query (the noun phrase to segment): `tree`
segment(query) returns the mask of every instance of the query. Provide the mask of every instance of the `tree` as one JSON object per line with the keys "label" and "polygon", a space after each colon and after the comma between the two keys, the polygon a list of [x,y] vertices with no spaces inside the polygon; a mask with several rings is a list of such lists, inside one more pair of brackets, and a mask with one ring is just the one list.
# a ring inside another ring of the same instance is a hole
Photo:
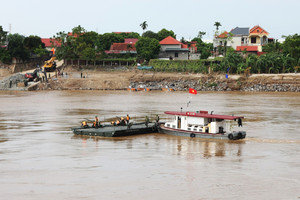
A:
{"label": "tree", "polygon": [[140,59],[141,58],[145,59],[148,61],[153,58],[157,57],[160,51],[160,45],[158,40],[151,38],[145,37],[141,37],[143,38],[140,38],[138,42],[137,42],[135,46],[136,46],[137,53]]}
{"label": "tree", "polygon": [[285,42],[284,40],[282,47],[283,45],[283,50],[286,55],[288,55],[289,53],[290,56],[298,61],[300,58],[300,35],[296,34],[293,35],[285,36]]}
{"label": "tree", "polygon": [[84,49],[83,49],[80,55],[81,60],[82,59],[89,60],[94,60],[96,57],[96,53],[94,48],[88,47]]}
{"label": "tree", "polygon": [[237,53],[231,53],[229,54],[225,57],[223,62],[225,63],[225,66],[230,68],[230,72],[233,73],[239,72],[239,73],[243,71],[241,70],[245,68],[245,65],[240,65],[238,64],[243,63],[243,59],[241,55]]}
{"label": "tree", "polygon": [[8,51],[7,50],[7,49],[0,47],[0,61],[4,63],[7,63],[11,61],[11,57]]}
{"label": "tree", "polygon": [[144,21],[144,22],[140,24],[140,26],[143,30],[143,33],[147,28],[148,26],[147,21]]}
{"label": "tree", "polygon": [[[180,42],[184,44],[188,42],[184,39],[184,38],[183,36],[180,40]],[[189,45],[189,44],[188,43],[188,45]]]}
{"label": "tree", "polygon": [[198,34],[198,38],[202,39],[203,36],[206,35],[206,32],[199,31]]}
{"label": "tree", "polygon": [[206,33],[204,32],[199,32],[198,36],[196,38],[192,39],[192,41],[196,41],[197,42],[196,47],[197,45],[197,52],[201,54],[200,59],[207,59],[211,54],[212,49],[213,51],[213,47],[212,43],[204,43],[201,38],[203,34],[199,34],[202,33]]}
{"label": "tree", "polygon": [[0,45],[4,44],[6,40],[7,36],[7,32],[4,31],[1,25],[0,28]]}
{"label": "tree", "polygon": [[263,52],[272,53],[278,53],[282,52],[282,47],[281,43],[278,42],[278,39],[273,42],[267,44],[263,46]]}
{"label": "tree", "polygon": [[123,38],[139,38],[140,36],[140,34],[136,32],[132,32],[126,33],[128,32],[123,32],[119,34],[122,35]]}
{"label": "tree", "polygon": [[96,44],[98,47],[99,48],[103,50],[109,50],[111,46],[112,43],[117,43],[124,42],[124,37],[122,35],[114,33],[105,33],[102,35],[97,36],[99,37]]}
{"label": "tree", "polygon": [[214,26],[216,26],[216,31],[218,31],[220,26],[222,26],[220,22],[215,22]]}
{"label": "tree", "polygon": [[32,54],[34,53],[35,49],[41,49],[39,48],[45,49],[45,44],[42,42],[40,37],[31,35],[27,37],[25,37],[24,42],[24,46],[26,49],[27,50]]}
{"label": "tree", "polygon": [[24,44],[24,39],[25,37],[19,34],[10,34],[8,37],[8,48],[7,48],[9,53],[12,58],[14,57],[15,58],[22,59],[24,61],[28,59],[29,59],[29,54],[27,50],[25,49]]}
{"label": "tree", "polygon": [[169,36],[170,36],[176,39],[176,35],[175,34],[172,30],[168,30],[164,28],[157,33],[158,35],[158,37],[159,41],[160,41],[164,39]]}
{"label": "tree", "polygon": [[153,38],[158,40],[159,38],[158,39],[158,34],[154,32],[149,30],[149,31],[144,32],[142,35],[142,37],[144,37]]}
{"label": "tree", "polygon": [[79,36],[85,33],[86,31],[84,28],[79,25],[78,26],[73,28],[72,31],[72,35],[77,37],[78,36]]}

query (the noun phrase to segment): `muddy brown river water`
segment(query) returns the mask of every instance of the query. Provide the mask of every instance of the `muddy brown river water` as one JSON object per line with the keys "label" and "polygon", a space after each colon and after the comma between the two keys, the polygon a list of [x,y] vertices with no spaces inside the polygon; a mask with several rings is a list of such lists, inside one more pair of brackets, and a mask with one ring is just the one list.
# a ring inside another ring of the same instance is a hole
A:
{"label": "muddy brown river water", "polygon": [[[286,93],[243,93],[239,92],[213,93],[199,93],[189,99],[187,92],[137,92],[115,91],[56,91],[34,92],[6,92],[0,91],[0,199],[6,200],[75,199],[108,199],[144,200],[160,199],[169,200],[227,199],[300,199],[300,94]],[[164,121],[163,112],[167,110],[187,110],[186,103],[190,99],[189,110],[206,110],[221,114],[233,114],[246,116],[242,126],[247,132],[247,138],[242,141],[226,141],[170,136],[157,133],[119,138],[79,137],[72,134],[70,127],[80,125],[82,118],[92,118],[96,115],[103,121],[109,121],[112,117],[129,114],[135,121],[146,115],[151,116],[158,113]]]}

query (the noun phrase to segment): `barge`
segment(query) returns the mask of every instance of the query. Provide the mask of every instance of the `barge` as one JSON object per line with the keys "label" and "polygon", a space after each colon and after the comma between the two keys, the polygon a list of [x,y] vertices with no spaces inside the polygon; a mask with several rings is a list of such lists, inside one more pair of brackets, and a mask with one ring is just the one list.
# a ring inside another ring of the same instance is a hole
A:
{"label": "barge", "polygon": [[119,137],[126,136],[143,134],[152,133],[158,132],[157,125],[157,124],[153,122],[148,122],[150,123],[130,123],[126,125],[121,125],[117,126],[113,125],[104,125],[100,127],[95,128],[91,127],[85,127],[87,128],[81,127],[75,127],[71,128],[74,134],[79,135],[95,136],[110,137]]}

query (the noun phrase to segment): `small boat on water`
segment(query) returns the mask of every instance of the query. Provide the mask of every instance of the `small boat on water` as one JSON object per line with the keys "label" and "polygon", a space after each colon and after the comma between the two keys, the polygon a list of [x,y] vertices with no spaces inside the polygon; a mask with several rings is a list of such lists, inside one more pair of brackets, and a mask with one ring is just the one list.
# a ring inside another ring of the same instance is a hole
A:
{"label": "small boat on water", "polygon": [[201,138],[222,139],[236,140],[246,138],[246,131],[233,131],[233,122],[237,121],[239,127],[242,126],[242,116],[221,115],[215,114],[209,114],[208,111],[188,112],[182,112],[168,111],[164,113],[172,117],[172,120],[165,123],[159,125],[159,132],[171,135],[193,137]]}
{"label": "small boat on water", "polygon": [[104,125],[100,127],[96,128],[90,127],[85,128],[83,127],[75,127],[71,128],[74,134],[79,135],[95,136],[112,137],[117,137],[134,135],[151,133],[158,132],[156,123],[152,122],[147,123],[143,122],[144,123],[130,123],[126,125],[121,125],[117,126],[111,125]]}
{"label": "small boat on water", "polygon": [[168,92],[172,91],[176,91],[175,90],[174,88],[161,88],[162,91],[170,91]]}

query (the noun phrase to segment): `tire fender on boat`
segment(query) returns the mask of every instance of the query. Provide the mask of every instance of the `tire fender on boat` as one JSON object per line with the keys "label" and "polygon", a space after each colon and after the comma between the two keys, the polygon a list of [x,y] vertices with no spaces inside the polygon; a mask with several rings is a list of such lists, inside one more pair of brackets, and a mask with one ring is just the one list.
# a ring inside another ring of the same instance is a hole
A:
{"label": "tire fender on boat", "polygon": [[156,128],[154,124],[152,127],[152,131],[155,131]]}
{"label": "tire fender on boat", "polygon": [[228,139],[233,140],[234,137],[233,134],[229,134],[228,137]]}
{"label": "tire fender on boat", "polygon": [[194,132],[193,134],[192,132],[190,135],[191,138],[194,138],[195,136]]}

